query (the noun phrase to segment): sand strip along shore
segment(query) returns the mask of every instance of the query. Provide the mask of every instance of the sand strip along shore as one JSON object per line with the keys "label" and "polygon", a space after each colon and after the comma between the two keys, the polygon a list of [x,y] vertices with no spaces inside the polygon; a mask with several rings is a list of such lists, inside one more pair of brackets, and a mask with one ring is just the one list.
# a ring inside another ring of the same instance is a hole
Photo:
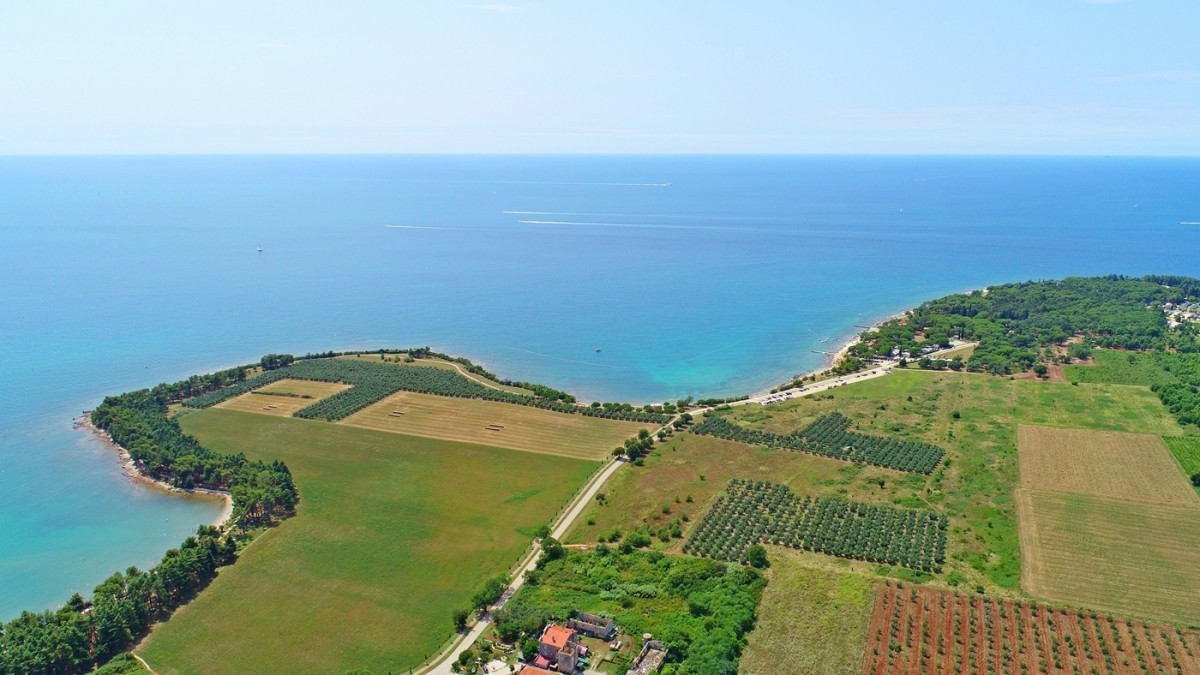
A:
{"label": "sand strip along shore", "polygon": [[74,420],[74,428],[79,429],[86,429],[102,439],[107,445],[116,450],[122,461],[122,468],[124,475],[131,479],[167,493],[199,495],[210,495],[221,499],[223,506],[219,515],[212,525],[222,527],[228,522],[232,514],[233,506],[233,501],[231,496],[228,492],[203,488],[184,489],[153,479],[142,472],[125,448],[116,443],[108,432],[98,428],[92,423],[90,410]]}

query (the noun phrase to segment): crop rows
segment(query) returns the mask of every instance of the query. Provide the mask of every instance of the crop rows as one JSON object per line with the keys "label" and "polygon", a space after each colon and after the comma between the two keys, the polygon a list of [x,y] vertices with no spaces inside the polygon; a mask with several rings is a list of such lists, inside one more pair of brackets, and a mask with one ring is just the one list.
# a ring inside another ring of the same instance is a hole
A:
{"label": "crop rows", "polygon": [[516,394],[488,387],[450,370],[421,366],[399,366],[355,360],[322,358],[302,360],[288,366],[267,371],[257,376],[184,401],[183,405],[195,408],[206,408],[281,379],[291,379],[345,383],[352,387],[296,411],[296,418],[340,420],[398,391],[406,391],[452,397],[469,398],[531,406],[563,413],[576,413],[589,416],[639,422],[664,424],[671,419],[669,415],[644,411],[583,407],[559,400]]}
{"label": "crop rows", "polygon": [[1200,633],[1171,626],[1150,624],[1095,613],[1051,608],[1035,603],[972,595],[889,582],[878,587],[863,662],[863,675],[883,675],[907,673],[1092,673],[1096,674],[1167,673],[1182,675],[1200,675]]}
{"label": "crop rows", "polygon": [[866,435],[849,431],[850,420],[840,413],[834,412],[820,418],[804,429],[788,434],[780,434],[744,428],[719,416],[707,415],[704,421],[692,428],[693,433],[705,434],[754,445],[760,445],[808,453],[904,471],[926,474],[932,473],[946,453],[942,448],[926,443]]}
{"label": "crop rows", "polygon": [[748,547],[755,544],[773,544],[869,562],[903,566],[927,572],[940,572],[945,560],[947,520],[945,516],[931,511],[900,509],[833,498],[799,498],[786,485],[734,479],[691,534],[683,549],[686,553],[730,561],[742,561]]}

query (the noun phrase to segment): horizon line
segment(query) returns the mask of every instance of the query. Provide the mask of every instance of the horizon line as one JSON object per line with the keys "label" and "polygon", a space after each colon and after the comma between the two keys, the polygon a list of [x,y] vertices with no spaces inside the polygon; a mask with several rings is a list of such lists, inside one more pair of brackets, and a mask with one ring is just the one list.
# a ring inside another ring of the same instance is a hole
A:
{"label": "horizon line", "polygon": [[837,152],[489,152],[427,152],[423,151],[405,152],[344,152],[326,151],[236,152],[97,152],[0,153],[0,159],[17,158],[88,158],[249,157],[556,157],[779,157],[915,157],[948,158],[1093,158],[1200,159],[1200,154],[1107,153],[1091,152],[1066,153],[982,152],[861,152],[857,151]]}

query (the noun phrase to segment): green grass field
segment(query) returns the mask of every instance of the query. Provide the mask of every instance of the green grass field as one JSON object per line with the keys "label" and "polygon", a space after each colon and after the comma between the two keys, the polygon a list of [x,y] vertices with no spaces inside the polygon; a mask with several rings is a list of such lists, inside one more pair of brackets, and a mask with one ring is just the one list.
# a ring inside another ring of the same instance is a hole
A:
{"label": "green grass field", "polygon": [[[1179,436],[1183,432],[1151,392],[1144,388],[1112,385],[1077,386],[958,373],[905,371],[839,388],[827,393],[766,407],[754,405],[735,408],[730,418],[749,427],[787,434],[836,409],[851,418],[855,431],[937,443],[948,450],[947,461],[929,478],[778,450],[763,449],[703,436],[680,434],[648,457],[645,469],[633,468],[616,476],[606,490],[606,504],[593,503],[586,516],[594,524],[578,526],[567,538],[573,542],[595,541],[599,535],[644,525],[654,529],[686,513],[689,528],[706,512],[708,503],[731,477],[785,482],[801,495],[842,495],[855,500],[945,511],[951,519],[946,570],[941,582],[966,588],[981,585],[993,592],[1015,594],[1020,587],[1020,554],[1013,492],[1018,482],[1017,425],[1030,424]],[[674,550],[680,544],[656,542],[656,546]]]}
{"label": "green grass field", "polygon": [[759,606],[760,619],[751,633],[738,672],[750,675],[764,675],[786,672],[856,675],[861,672],[874,595],[874,582],[865,576],[810,568],[797,560],[789,550],[771,547],[771,566],[767,572],[768,583]]}
{"label": "green grass field", "polygon": [[359,429],[347,426],[210,408],[181,416],[182,428],[215,450],[287,462],[303,498],[296,516],[262,535],[197,598],[154,631],[139,652],[157,673],[337,672],[365,668],[375,672],[404,671],[436,652],[451,633],[451,610],[464,606],[486,578],[507,570],[527,548],[535,528],[551,519],[599,464],[579,460]]}
{"label": "green grass field", "polygon": [[1173,379],[1156,364],[1151,353],[1110,350],[1095,350],[1093,354],[1094,365],[1083,366],[1079,365],[1065,366],[1064,373],[1069,381],[1081,383],[1099,383],[1149,386],[1157,382]]}
{"label": "green grass field", "polygon": [[1168,447],[1183,469],[1185,476],[1189,477],[1200,472],[1200,437],[1191,436],[1189,437],[1169,437],[1164,439]]}

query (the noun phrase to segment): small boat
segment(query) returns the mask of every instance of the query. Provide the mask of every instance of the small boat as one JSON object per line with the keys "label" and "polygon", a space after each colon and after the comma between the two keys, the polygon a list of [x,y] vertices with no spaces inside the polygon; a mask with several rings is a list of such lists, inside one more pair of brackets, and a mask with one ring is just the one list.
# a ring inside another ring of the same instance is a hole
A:
{"label": "small boat", "polygon": [[602,350],[602,349],[598,347],[594,349],[596,353],[600,353]]}
{"label": "small boat", "polygon": [[264,252],[263,251],[263,249],[260,244],[257,248],[257,252],[260,253]]}

